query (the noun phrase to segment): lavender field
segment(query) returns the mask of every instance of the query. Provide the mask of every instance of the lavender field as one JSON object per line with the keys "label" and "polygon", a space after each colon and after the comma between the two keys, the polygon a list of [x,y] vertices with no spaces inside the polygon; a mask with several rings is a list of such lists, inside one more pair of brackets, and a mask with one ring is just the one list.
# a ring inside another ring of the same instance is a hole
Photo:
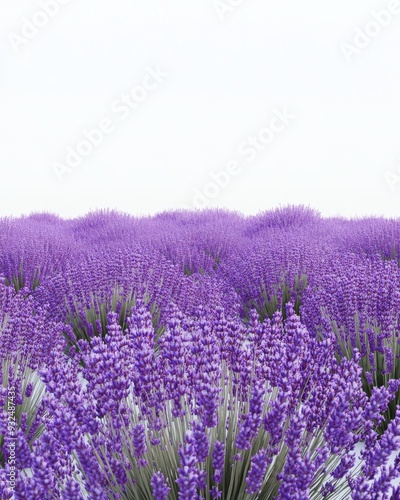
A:
{"label": "lavender field", "polygon": [[146,500],[203,499],[296,499],[400,499],[400,397],[400,221],[380,218],[353,219],[325,218],[311,208],[291,206],[253,216],[219,210],[167,212],[151,217],[136,217],[105,211],[66,221],[48,213],[0,220],[0,355],[2,360],[0,403],[0,498],[37,500],[122,499]]}

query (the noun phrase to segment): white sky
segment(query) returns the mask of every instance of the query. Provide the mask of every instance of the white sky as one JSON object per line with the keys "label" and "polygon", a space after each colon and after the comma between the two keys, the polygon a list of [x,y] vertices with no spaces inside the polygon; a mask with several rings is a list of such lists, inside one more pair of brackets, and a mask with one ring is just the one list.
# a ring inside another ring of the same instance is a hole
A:
{"label": "white sky", "polygon": [[[223,207],[249,214],[288,204],[306,204],[320,210],[323,214],[400,216],[400,175],[390,186],[384,173],[400,173],[400,2],[369,0],[281,0],[219,0],[220,8],[231,9],[219,17],[214,0],[62,0],[29,1],[1,0],[0,7],[0,216],[49,211],[69,218],[97,208],[113,208],[134,214],[147,214],[180,207],[193,207],[201,191],[207,207]],[[87,130],[95,129],[106,118],[113,129],[93,151],[59,181],[53,167],[55,162],[66,165],[67,147],[75,149]],[[113,107],[122,95],[148,78],[149,67],[167,74],[125,119]],[[285,110],[294,117],[274,134],[270,142],[250,160],[237,148],[269,124],[277,112]],[[347,60],[340,45],[344,42],[353,45],[357,27],[375,34],[356,43],[367,45]],[[236,161],[236,173],[224,188],[207,187],[212,175],[226,168]],[[27,33],[26,20],[44,24],[30,40],[16,37]],[[398,13],[380,16],[384,27],[372,23],[374,14],[389,8]],[[46,3],[58,10],[47,21],[41,13]]]}

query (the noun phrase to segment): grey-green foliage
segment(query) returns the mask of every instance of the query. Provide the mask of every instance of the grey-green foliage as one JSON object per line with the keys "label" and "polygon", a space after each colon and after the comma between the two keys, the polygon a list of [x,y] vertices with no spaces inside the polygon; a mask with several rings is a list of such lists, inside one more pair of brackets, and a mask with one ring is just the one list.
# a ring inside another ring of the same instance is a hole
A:
{"label": "grey-green foliage", "polygon": [[[154,472],[161,471],[171,488],[168,499],[173,500],[178,499],[177,471],[180,465],[178,450],[179,444],[184,442],[186,432],[190,427],[190,423],[196,418],[191,411],[191,406],[186,398],[182,398],[181,402],[186,411],[186,417],[173,418],[170,403],[166,403],[165,412],[161,416],[165,425],[160,432],[154,432],[153,437],[161,439],[161,444],[152,447],[147,432],[147,451],[144,456],[149,465],[145,467],[139,467],[134,453],[131,428],[141,422],[148,428],[148,422],[140,418],[140,410],[136,405],[132,396],[125,401],[130,411],[130,425],[114,428],[110,417],[104,417],[110,440],[122,440],[122,454],[112,453],[119,463],[124,463],[124,454],[132,469],[125,468],[128,479],[125,492],[121,489],[108,461],[106,445],[98,447],[88,435],[88,441],[94,449],[99,465],[107,478],[113,493],[109,493],[109,499],[117,497],[126,500],[153,500],[150,480]],[[251,457],[261,449],[268,447],[269,435],[261,426],[250,450],[238,450],[235,445],[241,414],[248,413],[249,401],[242,401],[234,396],[232,373],[221,376],[221,387],[218,426],[208,430],[210,451],[205,463],[199,465],[200,469],[207,471],[207,488],[199,492],[204,500],[211,500],[210,489],[217,484],[212,480],[214,472],[212,461],[212,450],[216,440],[224,442],[226,451],[225,458],[223,480],[218,486],[221,492],[221,500],[241,499],[246,500],[271,500],[276,497],[279,487],[277,475],[283,471],[288,450],[283,437],[279,445],[279,451],[268,468],[259,494],[246,494],[246,477],[251,465]],[[350,498],[347,479],[334,480],[335,492],[322,497],[321,488],[340,461],[340,456],[331,453],[328,459],[316,473],[310,492],[310,500],[342,500]],[[303,437],[303,457],[309,453],[312,461],[317,457],[319,451],[324,444],[323,434],[326,422],[317,433],[311,434],[304,430]],[[278,388],[266,392],[263,406],[264,416],[270,404],[277,396]],[[291,420],[287,418],[283,425],[286,430]],[[353,478],[358,471],[358,466],[350,474]],[[235,460],[234,456],[240,454],[241,460]],[[78,458],[75,457],[83,475],[84,471],[80,466]],[[301,409],[300,403],[296,411]]]}
{"label": "grey-green foliage", "polygon": [[392,248],[390,255],[381,252],[381,257],[383,261],[393,260],[396,261],[397,264],[400,268],[400,257],[398,253],[397,249],[395,245],[393,245]]}
{"label": "grey-green foliage", "polygon": [[[131,308],[135,306],[137,302],[137,294],[133,291],[126,294],[116,286],[113,291],[110,300],[104,301],[93,295],[90,306],[82,308],[78,302],[75,303],[75,309],[69,312],[67,319],[67,324],[71,325],[73,330],[74,335],[73,339],[66,331],[65,336],[68,342],[66,354],[72,346],[78,349],[77,342],[82,339],[85,340],[90,344],[92,336],[89,330],[91,328],[94,336],[101,336],[104,341],[107,334],[107,314],[112,311],[118,314],[118,318],[119,324],[125,333],[127,326],[127,319]],[[153,323],[156,333],[158,339],[165,330],[164,326],[160,325],[160,309],[155,301],[151,301],[149,294],[145,293],[141,298],[145,305],[149,305]]]}
{"label": "grey-green foliage", "polygon": [[[23,288],[27,285],[26,280],[24,273],[23,266],[23,262],[21,262],[19,268],[18,274],[11,277],[11,280],[6,277],[5,282],[6,286],[10,286],[12,285],[17,293]],[[32,282],[30,285],[31,289],[34,290],[38,287],[40,283],[39,276],[40,272],[37,269],[33,277]]]}
{"label": "grey-green foliage", "polygon": [[[355,346],[361,353],[365,345],[365,355],[361,357],[360,364],[363,370],[362,377],[362,386],[369,398],[374,387],[388,387],[389,380],[396,379],[400,379],[400,354],[399,333],[396,329],[392,329],[391,336],[383,341],[384,346],[390,348],[393,354],[393,369],[388,373],[386,373],[388,367],[385,353],[380,352],[377,348],[377,339],[381,332],[381,328],[374,319],[361,326],[358,312],[354,315],[355,329]],[[346,334],[344,327],[339,327],[336,321],[331,320],[332,328],[336,336],[341,351],[336,355],[339,360],[342,356],[348,359],[353,359],[354,350],[350,336]],[[383,414],[385,419],[376,430],[381,434],[385,431],[390,421],[396,417],[396,406],[400,404],[400,390],[398,390],[394,399],[390,401],[387,409]],[[360,330],[363,325],[363,330],[371,329],[374,333],[374,345],[371,347],[367,333],[361,334]],[[372,383],[368,382],[366,374],[372,375]],[[370,353],[373,353],[374,360],[371,365]]]}
{"label": "grey-green foliage", "polygon": [[[22,394],[22,404],[15,405],[15,416],[17,429],[21,428],[21,418],[23,414],[27,414],[27,427],[25,433],[28,437],[33,424],[36,428],[28,442],[29,446],[32,447],[33,442],[40,437],[45,430],[43,424],[35,422],[46,389],[45,384],[41,381],[39,373],[28,366],[28,360],[22,358],[17,355],[2,359],[2,387],[7,390],[11,389],[9,378],[9,370],[11,366],[15,374],[15,378],[19,378],[21,382],[19,387],[14,389]],[[1,451],[4,441],[4,435],[0,434],[0,466],[4,468],[4,457]],[[26,397],[25,392],[28,384],[33,384],[33,391],[30,397]],[[9,411],[9,401],[6,394],[4,409],[6,413]]]}
{"label": "grey-green foliage", "polygon": [[280,284],[276,285],[272,291],[267,291],[266,287],[263,283],[261,290],[261,301],[254,299],[248,302],[245,307],[246,315],[248,315],[249,311],[254,308],[257,312],[261,321],[264,321],[267,316],[270,320],[277,310],[281,310],[284,319],[286,319],[286,306],[294,297],[294,309],[296,314],[300,315],[301,298],[303,293],[307,286],[307,277],[306,273],[301,275],[296,275],[292,285],[288,285],[284,279]]}

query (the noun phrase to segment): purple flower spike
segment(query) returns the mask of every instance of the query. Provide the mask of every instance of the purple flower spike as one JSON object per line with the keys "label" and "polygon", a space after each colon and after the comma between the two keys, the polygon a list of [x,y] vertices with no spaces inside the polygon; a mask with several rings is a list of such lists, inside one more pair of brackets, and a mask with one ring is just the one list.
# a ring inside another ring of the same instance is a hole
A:
{"label": "purple flower spike", "polygon": [[170,492],[171,488],[166,484],[164,476],[161,471],[153,474],[151,480],[151,484],[155,500],[167,500],[169,492]]}
{"label": "purple flower spike", "polygon": [[133,441],[135,457],[138,459],[138,463],[141,467],[147,465],[146,461],[141,457],[146,453],[147,449],[146,444],[146,438],[145,427],[141,424],[139,424],[134,427],[133,432]]}
{"label": "purple flower spike", "polygon": [[220,441],[216,441],[214,444],[213,456],[213,460],[214,474],[213,479],[216,483],[220,483],[222,480],[225,455],[225,448],[224,443]]}
{"label": "purple flower spike", "polygon": [[247,484],[247,488],[246,492],[250,494],[254,494],[259,492],[268,466],[270,461],[268,458],[266,449],[261,449],[257,454],[253,456],[251,462],[251,466],[246,479]]}
{"label": "purple flower spike", "polygon": [[195,450],[195,440],[192,431],[186,431],[186,441],[184,445],[180,447],[179,452],[181,466],[178,470],[178,478],[176,481],[179,486],[179,492],[178,496],[179,500],[192,500],[198,497],[196,494],[199,476],[199,471],[195,465],[197,461]]}
{"label": "purple flower spike", "polygon": [[32,383],[28,383],[26,387],[25,393],[25,397],[30,398],[33,392],[33,385]]}

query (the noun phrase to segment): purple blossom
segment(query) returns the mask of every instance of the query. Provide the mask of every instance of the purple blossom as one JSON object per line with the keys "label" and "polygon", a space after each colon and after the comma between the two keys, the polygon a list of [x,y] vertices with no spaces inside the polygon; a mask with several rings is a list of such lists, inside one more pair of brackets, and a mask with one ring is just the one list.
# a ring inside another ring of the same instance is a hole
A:
{"label": "purple blossom", "polygon": [[160,471],[154,473],[151,479],[151,483],[153,495],[156,500],[167,500],[169,492],[170,492],[171,488],[166,484],[165,479],[163,473]]}
{"label": "purple blossom", "polygon": [[178,498],[181,500],[192,500],[196,498],[196,494],[199,476],[199,471],[196,467],[197,458],[195,451],[195,440],[191,431],[186,432],[185,444],[179,447],[180,466],[178,469],[178,478],[176,481],[179,487],[179,491]]}
{"label": "purple blossom", "polygon": [[162,397],[159,390],[161,382],[159,376],[159,363],[155,356],[155,333],[150,312],[146,308],[143,303],[138,303],[136,307],[132,308],[131,315],[128,319],[128,335],[130,339],[133,359],[133,375],[135,395],[140,398],[142,411],[151,412],[151,408],[161,409]]}
{"label": "purple blossom", "polygon": [[365,462],[363,469],[366,476],[371,479],[375,476],[377,468],[386,464],[392,452],[400,450],[400,406],[397,406],[396,418],[390,422],[386,431],[379,441],[375,441],[374,447],[366,447],[363,453],[363,457],[365,458]]}
{"label": "purple blossom", "polygon": [[206,429],[202,423],[196,420],[193,424],[193,436],[194,440],[195,452],[197,459],[199,463],[205,462],[206,458],[208,457],[209,451],[210,446],[208,437],[206,431]]}
{"label": "purple blossom", "polygon": [[32,395],[34,387],[32,383],[28,383],[25,390],[25,397],[29,398]]}
{"label": "purple blossom", "polygon": [[133,429],[133,443],[135,455],[136,458],[141,459],[146,452],[147,451],[146,440],[146,434],[145,427],[141,424],[137,424]]}
{"label": "purple blossom", "polygon": [[258,380],[253,383],[249,408],[249,413],[242,416],[242,422],[236,442],[236,446],[240,449],[250,449],[252,441],[257,435],[261,422],[263,406],[263,402],[265,391],[263,382]]}
{"label": "purple blossom", "polygon": [[214,472],[213,479],[216,483],[220,483],[222,481],[224,464],[225,456],[225,446],[223,442],[219,441],[215,441],[212,455],[213,459],[213,464]]}
{"label": "purple blossom", "polygon": [[247,484],[247,488],[246,492],[250,494],[259,493],[268,465],[270,462],[266,449],[261,449],[257,454],[252,457],[251,462],[251,466],[246,479]]}

